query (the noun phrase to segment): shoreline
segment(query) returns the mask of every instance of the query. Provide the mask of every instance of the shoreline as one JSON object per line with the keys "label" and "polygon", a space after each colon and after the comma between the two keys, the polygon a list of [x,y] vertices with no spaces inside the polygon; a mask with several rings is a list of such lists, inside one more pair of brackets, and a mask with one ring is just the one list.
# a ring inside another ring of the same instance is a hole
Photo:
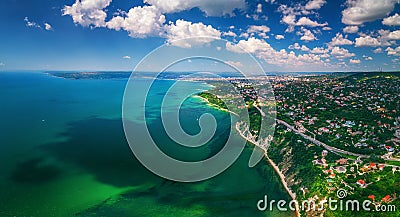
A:
{"label": "shoreline", "polygon": [[292,192],[292,191],[289,187],[285,179],[285,177],[273,160],[271,160],[268,156],[267,150],[264,146],[260,145],[255,141],[252,140],[248,138],[241,132],[239,128],[238,123],[236,123],[236,130],[242,138],[246,140],[248,142],[260,148],[264,151],[264,156],[269,163],[278,175],[281,182],[285,190],[289,195],[292,199],[292,200],[297,202],[296,205],[296,210],[295,212],[297,217],[299,217],[301,216],[298,202],[296,198],[296,194]]}
{"label": "shoreline", "polygon": [[[264,151],[264,157],[269,163],[271,167],[272,167],[279,177],[280,181],[283,186],[285,190],[293,201],[296,201],[295,212],[296,217],[301,217],[299,204],[296,198],[296,194],[292,192],[287,183],[284,175],[277,166],[274,161],[273,161],[268,157],[267,150],[264,146],[260,145],[255,141],[251,140],[251,139],[246,137],[239,129],[238,123],[237,122],[235,128],[239,135],[248,142],[260,148]],[[219,106],[212,103],[210,103],[208,99],[198,95],[194,96],[200,99],[207,103],[207,105],[211,107],[224,112],[228,112],[237,116],[240,116],[237,114],[227,109],[224,109]]]}
{"label": "shoreline", "polygon": [[220,111],[230,113],[239,117],[239,115],[238,114],[227,109],[222,108],[219,106],[210,102],[209,101],[208,99],[198,95],[196,95],[192,97],[201,99],[204,103],[205,102],[207,106],[211,107]]}
{"label": "shoreline", "polygon": [[[248,142],[260,148],[264,151],[264,157],[269,163],[271,167],[272,167],[279,177],[280,181],[283,186],[285,190],[292,199],[294,201],[296,201],[296,212],[295,210],[296,217],[300,217],[301,216],[298,202],[296,198],[296,194],[292,192],[293,191],[289,188],[284,176],[276,164],[268,157],[267,150],[264,146],[259,145],[257,142],[252,140],[248,138],[239,130],[238,123],[236,123],[236,130],[240,136]],[[207,103],[207,105],[211,107],[224,112],[228,112],[237,116],[240,116],[234,112],[221,108],[217,105],[211,103],[205,98],[198,95],[194,96],[200,98],[200,99]]]}

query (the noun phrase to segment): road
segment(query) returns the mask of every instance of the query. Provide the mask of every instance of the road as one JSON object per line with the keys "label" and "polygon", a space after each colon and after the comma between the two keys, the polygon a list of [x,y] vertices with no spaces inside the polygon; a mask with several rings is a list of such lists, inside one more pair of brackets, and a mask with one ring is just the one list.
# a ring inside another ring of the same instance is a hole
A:
{"label": "road", "polygon": [[354,153],[339,149],[335,147],[330,146],[324,143],[309,136],[304,134],[304,133],[298,131],[295,127],[290,125],[282,120],[276,119],[277,123],[280,124],[285,125],[285,126],[304,138],[317,145],[320,146],[324,147],[326,150],[340,154],[344,154],[358,157],[363,158],[369,158],[369,156],[367,155],[358,154]]}

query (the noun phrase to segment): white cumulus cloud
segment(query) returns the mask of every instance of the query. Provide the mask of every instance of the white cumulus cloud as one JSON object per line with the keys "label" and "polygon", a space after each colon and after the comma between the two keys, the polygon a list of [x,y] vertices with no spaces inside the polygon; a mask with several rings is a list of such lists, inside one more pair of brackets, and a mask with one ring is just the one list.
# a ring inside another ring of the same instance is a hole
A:
{"label": "white cumulus cloud", "polygon": [[[279,50],[275,50],[270,44],[263,40],[252,37],[246,40],[241,40],[237,45],[227,42],[226,45],[227,50],[234,52],[241,53],[247,52],[251,53],[255,55],[259,58],[264,60],[268,63],[273,65],[277,65],[281,66],[286,67],[290,65],[290,67],[296,66],[297,67],[306,66],[310,66],[310,64],[314,66],[325,66],[328,61],[322,60],[322,56],[317,54],[304,54],[298,55],[293,51],[288,52],[284,49]],[[297,44],[292,46],[301,49],[306,49],[306,47],[303,47]],[[328,55],[324,57],[329,57]]]}
{"label": "white cumulus cloud", "polygon": [[334,47],[331,52],[331,55],[335,56],[338,59],[342,59],[352,57],[356,55],[354,53],[350,53],[349,50],[342,48],[338,47]]}
{"label": "white cumulus cloud", "polygon": [[262,13],[262,4],[258,4],[257,7],[256,12],[258,13]]}
{"label": "white cumulus cloud", "polygon": [[[174,23],[170,22],[170,23],[166,28],[166,33],[167,43],[176,46],[189,48],[193,46],[193,45],[197,45],[209,43],[221,36],[221,32],[210,25],[206,25],[202,23],[194,23],[182,20],[178,20]],[[178,40],[181,39],[186,39],[191,37],[195,37],[189,40]]]}
{"label": "white cumulus cloud", "polygon": [[382,48],[378,48],[374,50],[373,49],[373,53],[382,53],[383,52]]}
{"label": "white cumulus cloud", "polygon": [[237,34],[231,31],[226,32],[222,33],[224,36],[237,37]]}
{"label": "white cumulus cloud", "polygon": [[294,44],[289,46],[288,49],[294,50],[292,49],[306,51],[310,51],[310,50],[307,46],[303,45],[300,46],[298,43],[294,43]]}
{"label": "white cumulus cloud", "polygon": [[359,27],[357,26],[346,26],[343,30],[344,34],[345,33],[353,34],[358,32],[359,31]]}
{"label": "white cumulus cloud", "polygon": [[302,48],[301,47],[298,43],[294,43],[294,44],[289,46],[288,49],[294,50],[292,49],[294,49],[298,50]]}
{"label": "white cumulus cloud", "polygon": [[246,40],[240,40],[238,44],[237,45],[227,42],[226,45],[227,50],[230,51],[238,53],[244,53],[245,51],[251,53],[255,53],[264,51],[273,50],[273,49],[270,44],[266,42],[263,40],[257,39],[253,37],[251,37]]}
{"label": "white cumulus cloud", "polygon": [[281,22],[289,25],[294,25],[292,26],[296,25],[296,16],[292,14],[288,14],[290,15],[287,15],[283,17]]}
{"label": "white cumulus cloud", "polygon": [[37,28],[41,28],[41,26],[35,22],[31,21],[30,21],[28,17],[25,17],[24,20],[26,22],[26,26],[31,27]]}
{"label": "white cumulus cloud", "polygon": [[317,39],[313,33],[310,30],[303,28],[300,30],[304,33],[301,34],[303,34],[301,38],[300,39],[300,40],[307,41],[312,41],[317,40]]}
{"label": "white cumulus cloud", "polygon": [[52,30],[52,26],[48,23],[43,24],[45,25],[45,29],[49,31]]}
{"label": "white cumulus cloud", "polygon": [[364,23],[374,21],[383,18],[387,16],[393,11],[394,7],[398,0],[346,0],[347,8],[341,12],[343,16],[342,19],[342,23],[349,25],[361,25]]}
{"label": "white cumulus cloud", "polygon": [[384,46],[388,46],[391,44],[385,40],[381,37],[377,38],[366,35],[368,36],[362,36],[355,39],[355,46],[358,47],[366,47],[364,46],[373,47]]}
{"label": "white cumulus cloud", "polygon": [[363,58],[367,61],[372,61],[373,59],[373,58],[369,56],[363,55]]}
{"label": "white cumulus cloud", "polygon": [[137,7],[131,8],[128,12],[125,17],[119,16],[114,17],[106,23],[106,26],[111,29],[114,29],[118,31],[122,29],[129,32],[129,35],[132,37],[142,38],[150,36],[162,36],[163,32],[163,25],[165,22],[165,17],[156,7],[152,6],[145,6],[143,7],[139,6]]}
{"label": "white cumulus cloud", "polygon": [[388,39],[393,40],[400,40],[400,30],[395,30],[397,31],[390,32],[387,36]]}
{"label": "white cumulus cloud", "polygon": [[355,39],[356,41],[355,46],[357,47],[361,47],[366,46],[375,47],[380,46],[380,42],[378,41],[379,40],[370,36],[366,36],[364,37],[360,37]]}
{"label": "white cumulus cloud", "polygon": [[234,9],[244,10],[246,8],[246,4],[245,0],[228,0],[230,1],[222,0],[164,0],[144,0],[144,2],[149,4],[155,6],[160,9],[162,13],[172,13],[187,10],[194,8],[198,8],[202,11],[208,16],[217,16],[230,15],[234,15]]}
{"label": "white cumulus cloud", "polygon": [[70,15],[75,23],[79,24],[83,26],[90,26],[92,25],[96,27],[104,27],[106,24],[105,20],[107,16],[106,11],[102,10],[109,6],[112,0],[78,0],[71,6],[65,6],[63,9],[63,15]]}
{"label": "white cumulus cloud", "polygon": [[317,47],[313,48],[310,52],[316,54],[325,54],[329,52],[329,50],[327,49],[322,48],[324,47]]}
{"label": "white cumulus cloud", "polygon": [[303,51],[310,51],[310,50],[307,46],[303,45],[301,47],[302,52]]}
{"label": "white cumulus cloud", "polygon": [[267,35],[268,32],[270,32],[270,28],[264,25],[260,26],[252,25],[247,29],[247,34],[248,32],[249,36],[254,36],[256,34],[261,37],[264,38],[270,38]]}
{"label": "white cumulus cloud", "polygon": [[315,10],[320,9],[325,3],[326,5],[326,0],[311,0],[305,5],[305,9],[310,10]]}
{"label": "white cumulus cloud", "polygon": [[335,37],[334,37],[330,43],[330,45],[334,46],[345,45],[352,45],[354,42],[348,39],[346,38],[348,37],[344,37],[341,33],[337,33]]}
{"label": "white cumulus cloud", "polygon": [[384,51],[387,51],[387,54],[390,55],[396,56],[400,56],[400,46],[396,48],[393,48],[389,47]]}
{"label": "white cumulus cloud", "polygon": [[360,64],[361,62],[361,60],[357,59],[350,59],[349,63],[350,62],[352,64]]}
{"label": "white cumulus cloud", "polygon": [[297,21],[296,25],[298,26],[302,26],[317,27],[327,26],[328,24],[327,22],[323,23],[322,24],[315,21],[313,21],[306,17],[302,17]]}
{"label": "white cumulus cloud", "polygon": [[382,22],[382,24],[389,26],[400,26],[400,15],[396,13],[396,14],[390,17],[385,18]]}

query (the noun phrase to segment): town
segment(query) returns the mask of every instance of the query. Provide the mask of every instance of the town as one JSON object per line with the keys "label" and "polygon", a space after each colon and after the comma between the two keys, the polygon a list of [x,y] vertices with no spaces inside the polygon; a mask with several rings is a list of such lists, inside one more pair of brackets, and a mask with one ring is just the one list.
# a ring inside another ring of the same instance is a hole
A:
{"label": "town", "polygon": [[[263,91],[263,87],[255,87],[248,79],[238,78],[230,78],[228,84],[220,81],[215,81],[213,91],[214,97],[222,100],[212,100],[216,105],[226,109],[226,105],[239,98],[233,93],[226,94],[229,85],[233,84],[245,100],[250,118],[250,126],[240,123],[238,128],[244,137],[267,151],[267,157],[272,160],[283,177],[289,194],[295,194],[296,199],[322,201],[329,197],[335,197],[338,189],[345,189],[349,198],[359,198],[371,200],[376,208],[385,204],[394,206],[400,204],[398,199],[400,192],[400,117],[398,113],[400,109],[399,97],[400,85],[399,73],[358,73],[351,75],[338,73],[321,76],[273,76],[258,78],[258,85],[272,85],[274,95],[276,111],[276,121],[274,137],[270,143],[258,137],[260,128],[259,124],[261,116],[270,114],[264,114],[261,109],[267,106],[271,106],[271,98],[260,98],[255,89]],[[324,214],[330,210],[324,210],[320,213],[310,212],[306,213],[307,217]],[[348,213],[336,212],[328,216],[352,215]],[[399,215],[399,210],[392,210],[395,216]]]}

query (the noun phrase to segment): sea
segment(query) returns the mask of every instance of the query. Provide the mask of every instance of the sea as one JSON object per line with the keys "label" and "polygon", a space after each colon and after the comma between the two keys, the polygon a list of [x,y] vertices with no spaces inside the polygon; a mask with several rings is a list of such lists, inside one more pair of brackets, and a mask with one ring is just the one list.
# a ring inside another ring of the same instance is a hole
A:
{"label": "sea", "polygon": [[[253,148],[248,145],[235,163],[222,173],[212,178],[200,182],[186,183],[171,181],[160,177],[147,170],[134,156],[125,138],[122,122],[122,102],[127,78],[68,79],[37,71],[35,72],[0,72],[0,216],[62,217],[67,216],[278,216],[294,216],[293,212],[268,211],[259,211],[256,203],[266,197],[277,200],[289,198],[275,173],[265,160],[252,168],[247,167]],[[197,160],[211,156],[221,149],[229,133],[230,127],[229,114],[209,106],[196,96],[186,99],[181,109],[180,120],[183,128],[192,135],[199,132],[198,117],[204,113],[211,113],[218,122],[217,135],[204,147],[191,154],[177,147],[163,130],[159,112],[163,96],[162,92],[176,81],[169,79],[157,81],[149,110],[148,128],[152,133],[152,137],[164,141],[162,149],[184,160]],[[194,86],[200,90],[208,90],[209,86],[199,82],[190,82],[190,88]],[[144,90],[138,87],[138,95]]]}

